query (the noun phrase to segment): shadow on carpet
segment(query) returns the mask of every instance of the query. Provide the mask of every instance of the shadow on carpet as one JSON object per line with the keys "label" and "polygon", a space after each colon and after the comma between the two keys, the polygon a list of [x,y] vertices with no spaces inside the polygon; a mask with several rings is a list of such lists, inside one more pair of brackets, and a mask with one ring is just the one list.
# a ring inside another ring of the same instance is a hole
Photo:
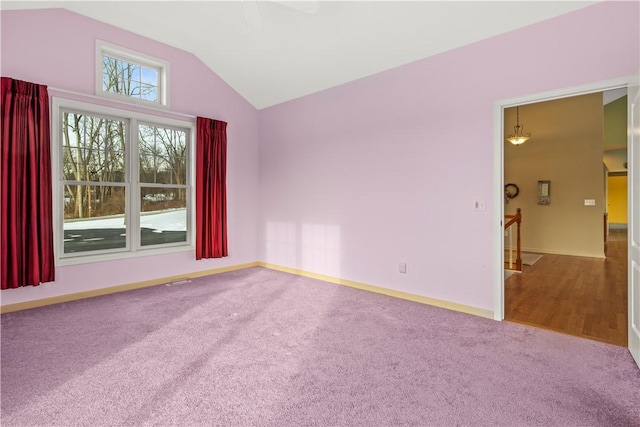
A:
{"label": "shadow on carpet", "polygon": [[157,426],[285,426],[306,425],[329,426],[459,425],[474,426],[503,425],[639,426],[638,407],[640,400],[640,372],[625,348],[505,322],[500,322],[276,271],[257,267],[195,279],[177,287],[158,286],[2,315],[1,423],[3,427],[32,425]]}

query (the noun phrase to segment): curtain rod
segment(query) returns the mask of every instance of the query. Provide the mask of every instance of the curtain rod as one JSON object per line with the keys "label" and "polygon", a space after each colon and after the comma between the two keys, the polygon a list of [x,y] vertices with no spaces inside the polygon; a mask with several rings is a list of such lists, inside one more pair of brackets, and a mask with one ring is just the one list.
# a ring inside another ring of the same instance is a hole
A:
{"label": "curtain rod", "polygon": [[63,94],[67,94],[108,103],[114,103],[124,105],[138,109],[147,110],[174,116],[186,118],[193,120],[195,120],[196,116],[155,107],[135,104],[129,103],[115,99],[112,99],[91,94],[87,94],[70,90],[47,86],[48,91],[57,92]]}

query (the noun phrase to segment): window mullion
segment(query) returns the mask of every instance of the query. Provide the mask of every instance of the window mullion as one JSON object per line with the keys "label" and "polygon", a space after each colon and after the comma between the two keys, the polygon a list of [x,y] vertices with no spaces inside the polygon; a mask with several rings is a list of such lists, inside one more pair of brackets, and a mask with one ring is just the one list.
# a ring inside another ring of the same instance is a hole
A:
{"label": "window mullion", "polygon": [[136,251],[141,247],[140,240],[140,209],[141,211],[140,198],[139,167],[139,126],[137,118],[132,118],[130,121],[129,142],[128,146],[129,150],[129,175],[127,181],[129,184],[129,208],[128,210],[131,227],[129,234],[132,250]]}

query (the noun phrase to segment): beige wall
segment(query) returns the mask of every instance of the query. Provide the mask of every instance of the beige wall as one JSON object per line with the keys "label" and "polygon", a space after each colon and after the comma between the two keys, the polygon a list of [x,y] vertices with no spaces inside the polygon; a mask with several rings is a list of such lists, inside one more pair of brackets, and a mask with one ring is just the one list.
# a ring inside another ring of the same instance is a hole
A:
{"label": "beige wall", "polygon": [[604,145],[605,149],[613,149],[626,148],[627,144],[627,97],[626,95],[609,103],[604,106]]}
{"label": "beige wall", "polygon": [[[605,211],[603,161],[603,144],[604,123],[602,94],[598,93],[528,105],[520,106],[520,122],[525,125],[525,131],[532,132],[532,138],[521,146],[514,146],[505,140],[505,183],[516,183],[520,189],[520,195],[505,205],[505,214],[514,213],[517,207],[522,208],[522,244],[525,251],[595,257],[604,257],[603,215]],[[537,205],[537,184],[539,180],[550,180],[550,205]],[[516,119],[515,108],[505,110],[505,135],[512,133]],[[596,206],[584,206],[584,199],[596,199]]]}

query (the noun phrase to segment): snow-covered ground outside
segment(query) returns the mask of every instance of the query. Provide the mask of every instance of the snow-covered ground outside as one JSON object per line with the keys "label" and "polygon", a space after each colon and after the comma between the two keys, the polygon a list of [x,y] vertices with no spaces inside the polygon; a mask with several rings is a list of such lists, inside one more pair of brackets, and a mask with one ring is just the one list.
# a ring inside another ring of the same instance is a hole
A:
{"label": "snow-covered ground outside", "polygon": [[[147,228],[159,231],[187,231],[186,221],[187,221],[186,209],[173,209],[171,210],[143,213],[140,218],[140,228]],[[125,228],[124,220],[124,216],[112,216],[103,218],[72,220],[65,220],[64,225],[64,230],[108,229],[121,228]]]}

